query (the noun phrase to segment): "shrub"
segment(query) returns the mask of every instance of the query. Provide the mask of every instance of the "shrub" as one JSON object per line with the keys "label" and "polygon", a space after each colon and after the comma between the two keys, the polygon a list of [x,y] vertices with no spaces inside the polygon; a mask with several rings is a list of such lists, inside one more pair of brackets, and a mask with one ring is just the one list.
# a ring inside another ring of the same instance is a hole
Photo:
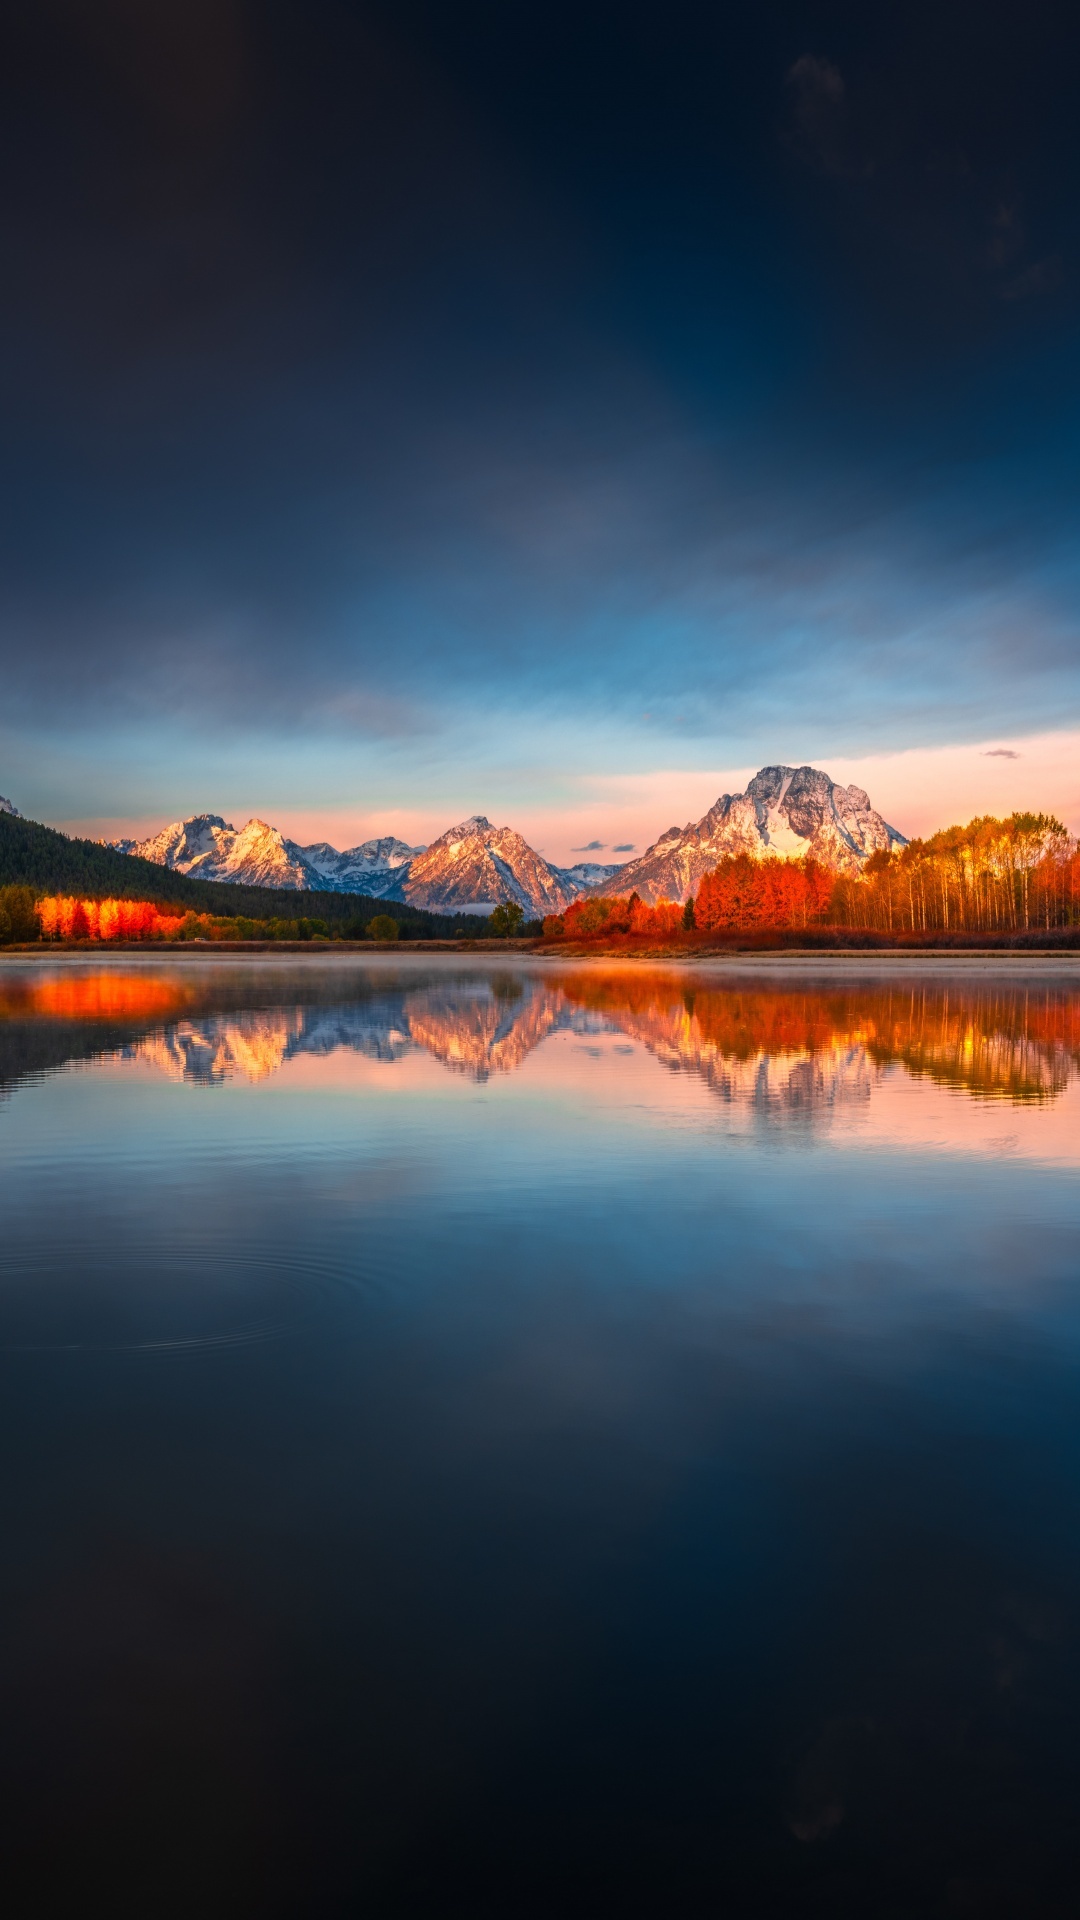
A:
{"label": "shrub", "polygon": [[400,931],[398,922],[388,915],[380,914],[373,917],[367,928],[367,937],[380,942],[396,942],[399,938]]}

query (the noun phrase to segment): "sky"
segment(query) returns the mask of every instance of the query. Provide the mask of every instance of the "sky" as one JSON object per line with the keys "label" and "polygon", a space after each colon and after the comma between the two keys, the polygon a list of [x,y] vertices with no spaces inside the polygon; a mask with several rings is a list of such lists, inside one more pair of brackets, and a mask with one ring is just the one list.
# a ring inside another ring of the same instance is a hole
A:
{"label": "sky", "polygon": [[1080,829],[1080,474],[1080,119],[1075,110],[1080,14],[1065,4],[722,5],[308,0],[45,0],[7,13],[0,64],[0,207],[5,265],[0,362],[0,789],[26,814],[79,832],[140,832],[206,809],[342,845],[384,831],[418,842],[475,811],[519,828],[552,859],[617,856],[692,818],[766,762],[811,763],[860,786],[905,833],[1015,805],[1048,807]]}

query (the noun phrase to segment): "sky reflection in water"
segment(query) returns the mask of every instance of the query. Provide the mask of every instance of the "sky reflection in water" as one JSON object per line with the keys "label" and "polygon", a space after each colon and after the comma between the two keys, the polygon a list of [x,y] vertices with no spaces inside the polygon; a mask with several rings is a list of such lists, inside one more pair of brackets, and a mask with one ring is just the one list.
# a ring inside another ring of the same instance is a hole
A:
{"label": "sky reflection in water", "polygon": [[386,960],[369,964],[2,967],[0,994],[0,1323],[8,1461],[5,1785],[15,1853],[49,1912],[67,1887],[108,1888],[118,1911],[253,1913],[1060,1913],[1076,1883],[1078,1484],[1077,1308],[1080,996],[1067,974],[738,975]]}

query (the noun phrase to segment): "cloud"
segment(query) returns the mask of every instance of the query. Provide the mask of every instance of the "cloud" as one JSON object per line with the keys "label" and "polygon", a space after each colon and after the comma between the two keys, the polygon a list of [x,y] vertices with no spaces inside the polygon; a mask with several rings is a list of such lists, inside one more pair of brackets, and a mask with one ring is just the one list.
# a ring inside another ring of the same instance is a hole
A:
{"label": "cloud", "polygon": [[1014,760],[1021,757],[1018,751],[1005,748],[996,748],[998,749],[984,750],[984,757],[996,757]]}
{"label": "cloud", "polygon": [[573,851],[582,853],[603,850],[606,844],[594,839],[585,845],[570,849]]}
{"label": "cloud", "polygon": [[621,843],[614,846],[612,850],[617,853],[628,852],[626,853],[635,851],[635,846],[631,843]]}
{"label": "cloud", "polygon": [[1063,269],[1060,255],[1052,254],[1036,262],[1000,288],[1000,298],[1005,301],[1019,301],[1056,291],[1063,281]]}
{"label": "cloud", "polygon": [[792,143],[805,163],[829,174],[843,171],[843,121],[846,87],[839,71],[828,59],[805,53],[788,70],[786,81],[790,106]]}
{"label": "cloud", "polygon": [[[240,0],[143,9],[127,35],[128,3],[95,10],[62,0],[28,15],[18,60],[0,69],[0,101],[16,129],[0,447],[0,779],[19,751],[18,800],[46,817],[203,805],[289,814],[303,807],[456,819],[474,808],[459,769],[499,796],[500,815],[557,810],[560,857],[590,811],[647,839],[663,820],[695,816],[702,765],[747,765],[1045,728],[1080,710],[1080,575],[1073,433],[1080,374],[1066,318],[1080,293],[1067,242],[1079,185],[1069,76],[1080,53],[1080,17],[1017,93],[1012,44],[983,45],[976,89],[963,34],[927,63],[914,13],[871,19],[859,53],[794,40],[780,58],[768,9],[748,10],[740,60],[716,63],[712,14],[662,55],[626,39],[627,87],[607,85],[607,32],[582,32],[577,62],[527,60],[509,28],[470,71],[444,70],[438,34],[394,33],[381,8],[271,9],[251,43]],[[585,775],[667,781],[655,809],[619,811]],[[640,120],[624,100],[651,101],[650,213],[642,216]],[[760,164],[778,115],[790,167]],[[526,85],[527,108],[507,123],[506,86]]]}

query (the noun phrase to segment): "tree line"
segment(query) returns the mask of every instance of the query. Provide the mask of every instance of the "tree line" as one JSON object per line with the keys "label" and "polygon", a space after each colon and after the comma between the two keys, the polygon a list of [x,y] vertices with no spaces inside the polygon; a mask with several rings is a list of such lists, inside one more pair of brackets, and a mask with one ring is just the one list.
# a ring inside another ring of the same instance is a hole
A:
{"label": "tree line", "polygon": [[[132,941],[207,942],[371,940],[386,943],[416,935],[416,929],[386,913],[358,914],[336,926],[319,916],[266,917],[188,912],[155,900],[37,893],[30,886],[12,885],[0,888],[0,944],[23,944],[38,941],[67,943]],[[486,917],[470,919],[463,930],[474,937],[509,938],[518,935],[525,921],[521,907],[509,902]],[[530,931],[540,931],[536,922]]]}
{"label": "tree line", "polygon": [[1002,819],[987,815],[940,830],[926,839],[915,839],[899,850],[872,854],[859,877],[837,876],[829,908],[832,923],[892,930],[958,930],[1003,931],[1074,926],[1080,921],[1080,846],[1058,819],[1047,813],[1020,812]]}
{"label": "tree line", "polygon": [[728,855],[702,877],[696,894],[681,903],[665,900],[650,908],[637,897],[598,897],[579,902],[542,923],[546,939],[591,939],[616,936],[670,937],[676,934],[823,927],[901,934],[981,932],[1003,934],[1080,925],[1080,846],[1058,819],[1046,813],[1015,813],[1003,819],[985,815],[894,849],[873,853],[858,874],[835,873],[810,856],[792,860],[739,853]]}

